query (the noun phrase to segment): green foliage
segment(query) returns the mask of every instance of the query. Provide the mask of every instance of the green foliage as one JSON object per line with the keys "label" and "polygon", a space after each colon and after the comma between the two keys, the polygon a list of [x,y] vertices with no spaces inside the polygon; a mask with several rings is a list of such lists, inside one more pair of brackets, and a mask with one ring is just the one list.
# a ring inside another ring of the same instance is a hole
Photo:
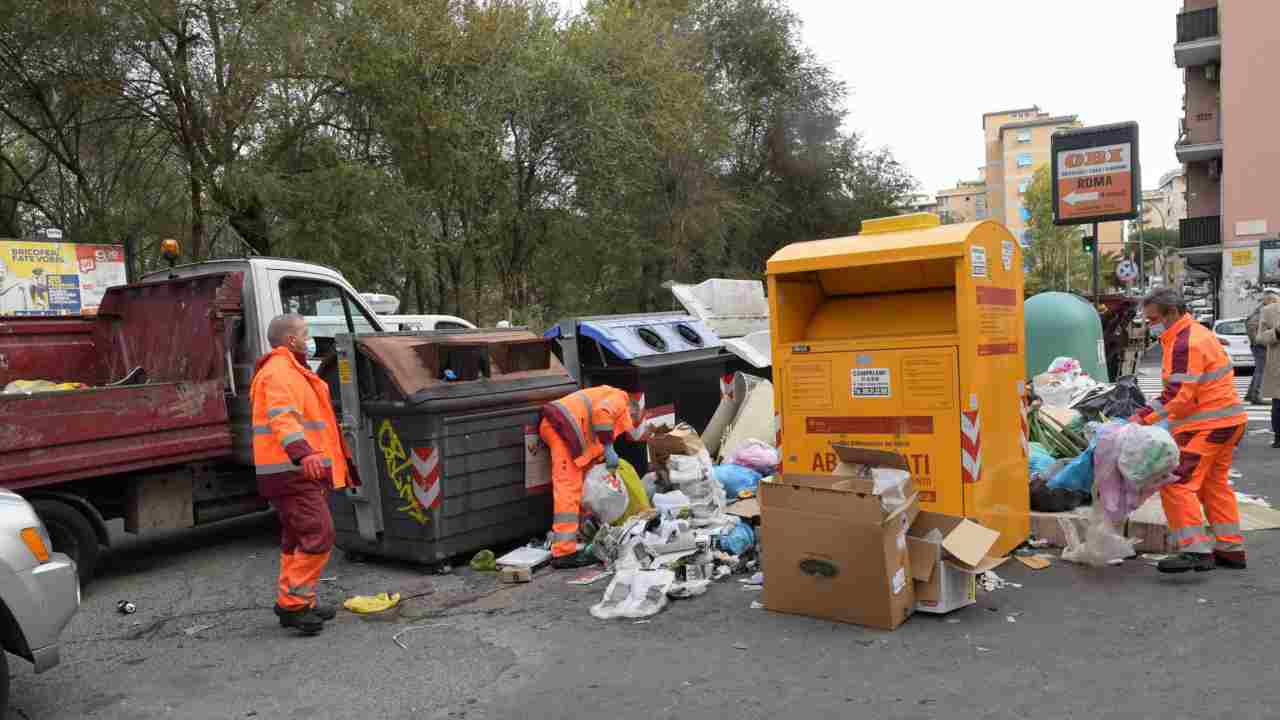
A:
{"label": "green foliage", "polygon": [[792,241],[855,234],[865,218],[892,214],[916,183],[887,151],[867,148],[847,127],[846,88],[800,41],[799,21],[782,0],[591,0],[581,11],[566,15],[553,0],[351,0],[337,4],[272,0],[63,0],[53,3],[8,3],[0,12],[0,234],[22,234],[47,223],[64,228],[71,239],[128,243],[139,267],[161,237],[179,237],[193,259],[251,252],[297,257],[336,265],[359,289],[397,294],[405,312],[443,311],[487,322],[509,318],[539,326],[568,313],[643,311],[670,307],[665,282],[759,275],[772,252]]}

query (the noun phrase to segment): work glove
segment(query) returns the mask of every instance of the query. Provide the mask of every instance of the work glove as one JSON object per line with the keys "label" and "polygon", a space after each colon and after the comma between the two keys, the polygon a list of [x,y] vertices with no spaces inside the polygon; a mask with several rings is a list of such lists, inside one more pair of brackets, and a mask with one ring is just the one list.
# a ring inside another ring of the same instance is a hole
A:
{"label": "work glove", "polygon": [[324,455],[321,453],[314,453],[303,458],[301,462],[302,470],[305,478],[309,480],[319,482],[325,479],[327,467],[324,464]]}
{"label": "work glove", "polygon": [[605,463],[607,468],[612,471],[617,469],[620,461],[618,456],[612,444],[605,446]]}

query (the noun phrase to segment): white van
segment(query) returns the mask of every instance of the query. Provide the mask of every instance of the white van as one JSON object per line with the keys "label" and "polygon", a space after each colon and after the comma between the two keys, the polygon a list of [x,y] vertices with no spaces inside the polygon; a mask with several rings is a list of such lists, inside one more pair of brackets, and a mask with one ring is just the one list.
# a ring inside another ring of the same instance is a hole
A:
{"label": "white van", "polygon": [[464,319],[449,315],[380,315],[379,319],[387,332],[439,331],[443,330],[476,329],[475,325]]}

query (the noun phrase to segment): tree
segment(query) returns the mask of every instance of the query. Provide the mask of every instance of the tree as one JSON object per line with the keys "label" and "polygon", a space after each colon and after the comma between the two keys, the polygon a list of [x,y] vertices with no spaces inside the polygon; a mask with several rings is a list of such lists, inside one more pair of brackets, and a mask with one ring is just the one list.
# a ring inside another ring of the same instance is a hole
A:
{"label": "tree", "polygon": [[1028,226],[1031,233],[1030,245],[1024,253],[1027,270],[1026,286],[1029,293],[1048,291],[1069,291],[1090,287],[1093,261],[1083,250],[1082,243],[1083,234],[1078,227],[1054,225],[1053,220],[1051,177],[1048,165],[1042,165],[1036,170],[1022,202],[1030,215]]}

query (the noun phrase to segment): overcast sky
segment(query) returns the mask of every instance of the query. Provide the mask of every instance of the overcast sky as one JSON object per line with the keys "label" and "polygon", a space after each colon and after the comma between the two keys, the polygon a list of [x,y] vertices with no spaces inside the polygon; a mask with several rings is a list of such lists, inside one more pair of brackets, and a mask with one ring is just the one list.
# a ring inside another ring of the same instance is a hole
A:
{"label": "overcast sky", "polygon": [[981,117],[984,112],[1035,105],[1052,114],[1078,114],[1086,126],[1131,120],[1139,122],[1143,187],[1154,187],[1160,175],[1178,166],[1174,151],[1182,92],[1181,74],[1173,64],[1175,17],[1182,0],[1078,0],[1051,3],[1043,0],[789,0],[804,22],[804,42],[850,87],[848,128],[861,133],[868,145],[889,147],[921,183],[921,192],[933,193],[963,179],[974,179],[984,157]]}

